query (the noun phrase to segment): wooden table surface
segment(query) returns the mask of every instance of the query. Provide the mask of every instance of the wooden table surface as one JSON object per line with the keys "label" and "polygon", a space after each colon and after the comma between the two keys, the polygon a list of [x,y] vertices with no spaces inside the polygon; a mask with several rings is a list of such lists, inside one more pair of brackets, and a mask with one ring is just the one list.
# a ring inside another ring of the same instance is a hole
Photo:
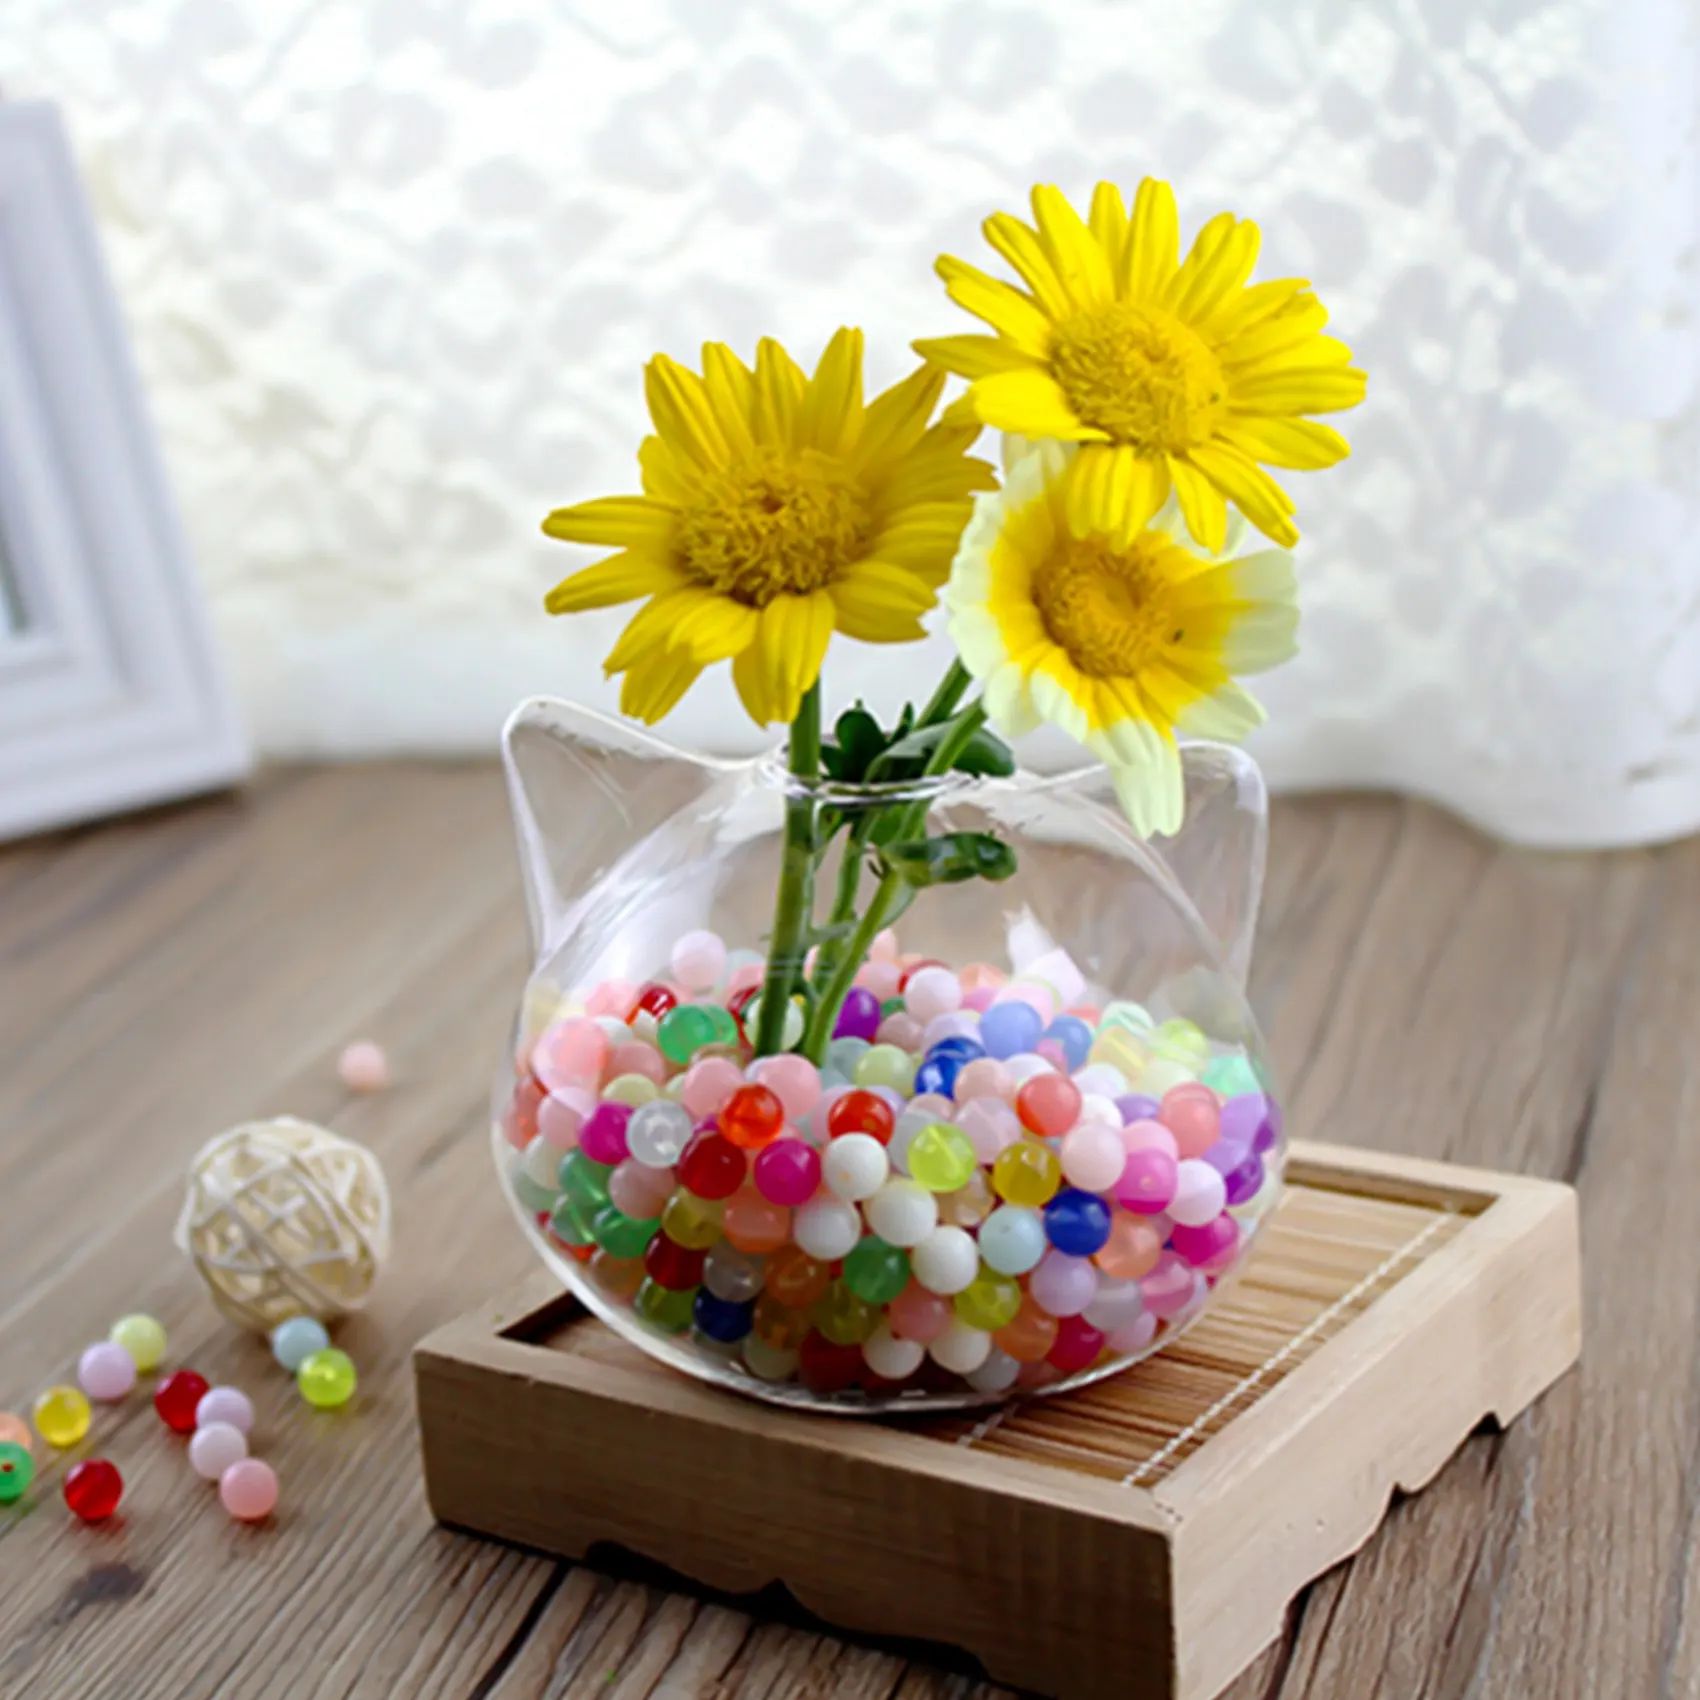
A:
{"label": "wooden table surface", "polygon": [[[485,1096],[525,963],[522,918],[501,782],[491,766],[383,766],[270,773],[250,792],[0,849],[0,1408],[22,1409],[124,1310],[147,1308],[168,1324],[174,1360],[248,1389],[259,1407],[258,1447],[284,1483],[275,1527],[235,1527],[141,1396],[98,1416],[93,1441],[126,1472],[123,1516],[101,1529],[76,1525],[58,1498],[59,1462],[24,1507],[0,1512],[0,1696],[5,1700],[414,1700],[524,1700],[544,1696],[986,1696],[995,1690],[886,1646],[848,1645],[799,1620],[702,1600],[635,1569],[615,1577],[438,1530],[425,1511],[417,1464],[407,1355],[418,1336],[530,1267],[489,1168]],[[1370,1547],[1298,1600],[1285,1639],[1230,1690],[1234,1700],[1672,1699],[1700,1695],[1700,1176],[1700,843],[1595,858],[1504,850],[1423,804],[1335,797],[1279,805],[1253,995],[1287,1087],[1289,1125],[1311,1136],[1570,1178],[1581,1187],[1587,1295],[1585,1363],[1507,1433],[1477,1435],[1425,1493],[1397,1505]],[[340,1332],[363,1373],[357,1404],[340,1414],[309,1411],[263,1347],[218,1318],[170,1241],[186,1161],[203,1139],[238,1121],[286,1112],[330,1124],[373,1146],[396,1195],[397,1254],[372,1308]],[[339,1049],[361,1034],[388,1046],[398,1081],[385,1095],[351,1100],[334,1072]]]}

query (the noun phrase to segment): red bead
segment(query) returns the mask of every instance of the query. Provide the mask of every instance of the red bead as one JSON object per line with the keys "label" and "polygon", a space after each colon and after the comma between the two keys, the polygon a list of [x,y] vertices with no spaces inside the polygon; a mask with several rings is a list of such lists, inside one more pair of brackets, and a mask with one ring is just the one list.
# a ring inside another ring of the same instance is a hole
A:
{"label": "red bead", "polygon": [[678,999],[674,992],[661,983],[652,982],[645,985],[639,993],[634,1010],[645,1011],[657,1020],[677,1006]]}
{"label": "red bead", "polygon": [[804,1339],[799,1349],[798,1378],[814,1392],[823,1394],[843,1391],[856,1385],[865,1369],[860,1345],[837,1346],[816,1330]]}
{"label": "red bead", "polygon": [[1078,1315],[1059,1319],[1057,1333],[1046,1360],[1065,1375],[1088,1368],[1099,1356],[1105,1339],[1103,1332],[1087,1323]]}
{"label": "red bead", "polygon": [[181,1369],[167,1375],[155,1386],[154,1401],[156,1411],[169,1428],[180,1434],[192,1434],[196,1427],[196,1411],[201,1399],[209,1389],[208,1381],[193,1370]]}
{"label": "red bead", "polygon": [[674,1291],[687,1291],[700,1285],[707,1251],[687,1248],[670,1239],[665,1233],[657,1233],[645,1249],[643,1260],[645,1271],[659,1286]]}
{"label": "red bead", "polygon": [[1033,1076],[1022,1084],[1016,1095],[1015,1107],[1022,1124],[1032,1132],[1047,1137],[1059,1137],[1069,1131],[1078,1121],[1082,1104],[1082,1094],[1072,1080],[1060,1074],[1048,1073]]}
{"label": "red bead", "polygon": [[738,1088],[716,1114],[720,1132],[735,1145],[748,1149],[758,1149],[773,1139],[784,1124],[784,1107],[777,1095],[762,1085],[750,1084]]}
{"label": "red bead", "polygon": [[829,1110],[827,1119],[828,1131],[834,1137],[856,1132],[867,1133],[882,1143],[889,1143],[895,1127],[895,1116],[889,1104],[877,1094],[867,1090],[853,1089],[836,1099]]}
{"label": "red bead", "polygon": [[711,1200],[728,1198],[743,1184],[748,1164],[744,1152],[711,1128],[706,1127],[698,1130],[682,1150],[678,1166],[678,1178],[688,1191],[700,1198]]}
{"label": "red bead", "polygon": [[95,1523],[110,1517],[117,1509],[123,1495],[123,1481],[119,1470],[108,1460],[96,1458],[77,1463],[67,1472],[63,1484],[64,1499],[71,1511],[84,1522]]}

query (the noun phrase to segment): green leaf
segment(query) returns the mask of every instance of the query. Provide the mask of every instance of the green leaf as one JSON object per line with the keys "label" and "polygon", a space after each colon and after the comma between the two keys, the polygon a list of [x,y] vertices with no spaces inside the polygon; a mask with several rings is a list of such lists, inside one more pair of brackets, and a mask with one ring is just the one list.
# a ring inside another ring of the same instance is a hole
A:
{"label": "green leaf", "polygon": [[[878,761],[879,777],[892,778],[912,777],[920,771],[951,727],[949,722],[919,729],[893,743]],[[976,776],[1008,777],[1016,771],[1013,752],[999,736],[988,728],[980,727],[952,763],[954,770]]]}
{"label": "green leaf", "polygon": [[1007,880],[1017,869],[1015,849],[991,833],[957,832],[919,840],[905,840],[885,847],[883,861],[913,888],[956,883],[978,878],[996,881]]}
{"label": "green leaf", "polygon": [[858,704],[838,717],[834,730],[834,741],[840,754],[840,771],[834,777],[845,783],[855,783],[863,780],[869,766],[885,749],[888,739],[871,713]]}

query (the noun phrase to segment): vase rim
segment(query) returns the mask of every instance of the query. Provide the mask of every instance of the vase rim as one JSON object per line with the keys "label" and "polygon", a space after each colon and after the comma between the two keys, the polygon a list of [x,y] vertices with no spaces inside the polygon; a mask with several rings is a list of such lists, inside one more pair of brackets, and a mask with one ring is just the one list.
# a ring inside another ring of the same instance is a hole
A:
{"label": "vase rim", "polygon": [[791,772],[781,754],[776,753],[758,758],[752,765],[759,781],[791,798],[809,800],[819,805],[845,808],[919,801],[934,802],[992,783],[988,778],[955,771],[870,784],[837,781],[824,776],[809,780]]}

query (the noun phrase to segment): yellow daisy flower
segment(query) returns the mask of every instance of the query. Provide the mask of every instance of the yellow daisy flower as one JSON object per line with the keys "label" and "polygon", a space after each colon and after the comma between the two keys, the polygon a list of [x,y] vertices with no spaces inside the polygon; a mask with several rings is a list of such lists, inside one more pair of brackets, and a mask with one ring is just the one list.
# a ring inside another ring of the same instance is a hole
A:
{"label": "yellow daisy flower", "polygon": [[1261,465],[1310,470],[1333,465],[1350,451],[1337,431],[1301,416],[1347,409],[1362,400],[1366,381],[1343,344],[1321,334],[1328,315],[1303,279],[1247,284],[1260,247],[1258,226],[1223,212],[1205,225],[1181,262],[1175,199],[1168,184],[1147,178],[1140,184],[1130,216],[1115,185],[1099,183],[1084,222],[1057,188],[1038,185],[1031,193],[1036,229],[1003,212],[985,221],[986,239],[1020,275],[1026,289],[999,281],[948,255],[936,262],[950,297],[997,332],[917,341],[916,352],[972,382],[955,408],[1004,431],[1083,444],[1071,475],[1070,509],[1082,524],[1104,529],[1112,512],[1136,532],[1174,495],[1193,538],[1213,552],[1224,547],[1228,500],[1271,540],[1288,547],[1298,540],[1291,500]]}
{"label": "yellow daisy flower", "polygon": [[808,378],[778,343],[763,339],[752,371],[722,344],[704,346],[702,376],[660,354],[646,368],[646,397],[655,432],[639,449],[644,494],[593,500],[551,513],[543,531],[568,542],[614,546],[619,552],[561,582],[544,599],[550,613],[565,614],[647,598],[604,663],[607,674],[623,674],[621,710],[652,723],[670,711],[706,666],[729,659],[742,704],[758,725],[791,721],[818,674],[832,632],[880,644],[914,639],[946,576],[975,492],[993,485],[991,468],[966,454],[980,428],[930,423],[944,374],[925,366],[863,405],[861,331],[841,328]]}
{"label": "yellow daisy flower", "polygon": [[1128,818],[1143,837],[1177,831],[1184,811],[1183,780],[1175,733],[1237,740],[1263,721],[1263,710],[1232,676],[1269,669],[1294,654],[1298,614],[1291,558],[1279,548],[1239,554],[1246,528],[1236,515],[1223,553],[1208,555],[1188,546],[1176,505],[1171,503],[1146,526],[1116,509],[1104,523],[1081,523],[1071,494],[1080,451],[1047,441],[1016,457],[1003,490],[978,497],[944,595],[950,631],[964,665],[983,684],[983,702],[994,725],[1009,738],[1023,736],[1044,721],[1059,726],[1107,763]]}

